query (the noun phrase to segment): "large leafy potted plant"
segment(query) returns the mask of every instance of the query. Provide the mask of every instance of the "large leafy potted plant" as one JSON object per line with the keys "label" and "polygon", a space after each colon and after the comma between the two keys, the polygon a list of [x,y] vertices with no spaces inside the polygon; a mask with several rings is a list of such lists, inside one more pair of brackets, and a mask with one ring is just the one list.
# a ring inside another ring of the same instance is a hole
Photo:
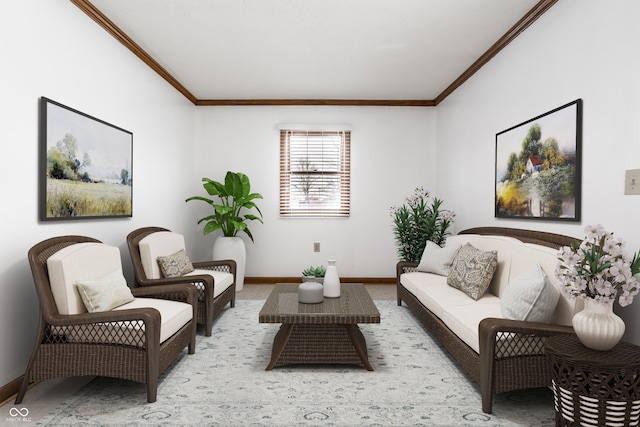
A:
{"label": "large leafy potted plant", "polygon": [[[246,248],[242,239],[236,235],[242,230],[253,242],[253,237],[246,222],[256,220],[263,223],[262,214],[254,200],[264,198],[258,193],[251,193],[250,180],[244,173],[228,171],[225,177],[224,183],[218,182],[208,178],[202,178],[204,188],[212,198],[201,196],[190,197],[185,201],[199,200],[208,203],[213,209],[213,213],[200,219],[197,224],[205,223],[203,231],[205,235],[220,229],[223,235],[218,237],[214,243],[213,252],[213,259],[233,259],[237,262],[236,281],[236,290],[240,291],[243,287],[246,258]],[[258,212],[259,216],[244,211],[254,209]]]}

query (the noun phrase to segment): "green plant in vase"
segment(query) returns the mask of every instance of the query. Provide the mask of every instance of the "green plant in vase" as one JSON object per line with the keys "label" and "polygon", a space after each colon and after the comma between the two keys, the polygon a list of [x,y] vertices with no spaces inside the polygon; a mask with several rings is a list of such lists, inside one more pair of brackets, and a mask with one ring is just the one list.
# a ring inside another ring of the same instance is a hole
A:
{"label": "green plant in vase", "polygon": [[[201,196],[190,197],[185,201],[199,200],[208,203],[213,209],[213,213],[199,220],[198,224],[205,222],[203,233],[207,234],[220,229],[224,237],[235,237],[241,230],[253,241],[253,236],[247,225],[248,221],[256,220],[263,223],[261,211],[253,200],[264,198],[260,193],[250,193],[250,180],[244,173],[228,171],[225,177],[224,183],[218,182],[208,178],[202,178],[204,188],[210,196],[215,196],[218,200]],[[254,209],[258,211],[259,216],[249,213],[240,213],[244,209]]]}

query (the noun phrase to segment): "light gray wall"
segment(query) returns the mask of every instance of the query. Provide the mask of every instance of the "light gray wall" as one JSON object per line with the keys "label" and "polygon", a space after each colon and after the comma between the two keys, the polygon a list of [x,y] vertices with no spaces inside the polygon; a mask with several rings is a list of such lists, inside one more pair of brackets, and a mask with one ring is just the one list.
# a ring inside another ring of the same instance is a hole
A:
{"label": "light gray wall", "polygon": [[[2,138],[2,207],[0,211],[1,246],[0,251],[0,387],[23,374],[33,345],[38,317],[38,304],[26,257],[28,249],[37,242],[56,235],[78,234],[91,236],[120,247],[126,275],[132,277],[125,237],[133,229],[154,223],[181,230],[192,221],[182,207],[186,184],[183,177],[190,172],[194,149],[193,105],[85,15],[69,1],[30,0],[15,2],[0,2],[0,37],[3,57],[0,84],[0,134]],[[133,219],[67,221],[39,223],[37,214],[38,198],[38,103],[41,95],[133,132]]]}
{"label": "light gray wall", "polygon": [[[637,18],[640,14],[640,3],[633,0],[606,2],[595,0],[569,0],[558,3],[453,94],[437,107],[438,143],[437,190],[458,212],[457,229],[485,225],[538,229],[583,238],[585,225],[600,223],[627,241],[630,253],[640,249],[640,229],[635,222],[640,214],[640,196],[624,195],[624,170],[640,168],[640,146],[636,129],[640,112],[640,57],[636,55],[640,33]],[[571,223],[494,219],[494,196],[495,134],[572,101],[582,97],[584,104],[583,126],[582,223]],[[626,320],[627,331],[624,339],[640,344],[640,301],[625,308],[616,307],[616,312]]]}
{"label": "light gray wall", "polygon": [[[195,166],[198,176],[192,183],[194,194],[205,194],[200,184],[202,176],[222,181],[227,170],[244,172],[251,179],[252,189],[265,197],[257,202],[264,216],[264,224],[253,222],[250,227],[255,243],[247,239],[247,276],[273,277],[298,276],[304,268],[312,264],[326,264],[326,259],[335,258],[340,275],[346,277],[394,277],[396,259],[389,206],[400,203],[419,185],[432,190],[435,183],[435,111],[429,108],[330,107],[200,107],[197,111],[196,161]],[[351,143],[351,217],[344,219],[295,219],[279,217],[279,123],[297,124],[348,124],[352,126]],[[202,227],[194,224],[208,213],[208,205],[191,203],[189,209],[193,216],[194,238],[199,241],[198,256],[210,258],[215,235],[202,236]],[[313,253],[313,242],[321,242],[321,253]]]}

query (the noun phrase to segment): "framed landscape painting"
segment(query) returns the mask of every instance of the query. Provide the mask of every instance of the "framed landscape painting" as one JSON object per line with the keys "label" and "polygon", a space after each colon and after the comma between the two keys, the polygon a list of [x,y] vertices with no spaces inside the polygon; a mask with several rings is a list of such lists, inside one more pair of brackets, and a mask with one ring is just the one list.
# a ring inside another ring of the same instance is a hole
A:
{"label": "framed landscape painting", "polygon": [[40,205],[40,221],[59,220],[132,217],[132,172],[133,136],[130,132],[41,96],[40,103],[40,163],[39,167]]}
{"label": "framed landscape painting", "polygon": [[580,221],[581,209],[581,165],[582,99],[574,101],[496,134],[495,217],[563,221]]}

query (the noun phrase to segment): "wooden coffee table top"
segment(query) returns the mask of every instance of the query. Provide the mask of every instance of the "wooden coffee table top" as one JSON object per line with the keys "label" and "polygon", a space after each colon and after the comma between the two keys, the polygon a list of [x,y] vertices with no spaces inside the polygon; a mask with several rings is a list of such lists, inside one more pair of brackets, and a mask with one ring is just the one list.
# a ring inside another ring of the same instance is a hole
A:
{"label": "wooden coffee table top", "polygon": [[324,298],[323,303],[313,304],[298,303],[297,290],[299,284],[280,283],[275,285],[259,314],[259,323],[308,324],[346,324],[369,323],[380,323],[380,313],[363,284],[341,284],[341,296],[337,298]]}

